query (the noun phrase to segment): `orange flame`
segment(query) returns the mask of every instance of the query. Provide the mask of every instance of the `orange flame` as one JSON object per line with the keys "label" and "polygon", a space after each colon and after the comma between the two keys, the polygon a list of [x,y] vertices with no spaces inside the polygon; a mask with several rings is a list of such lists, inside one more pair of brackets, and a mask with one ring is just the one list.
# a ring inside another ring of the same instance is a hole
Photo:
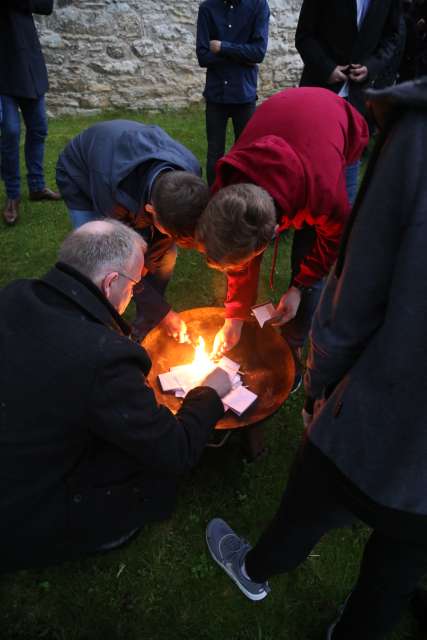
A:
{"label": "orange flame", "polygon": [[192,363],[192,367],[199,378],[203,378],[207,376],[213,369],[215,365],[207,353],[205,349],[205,342],[203,338],[199,336],[197,345],[195,348],[195,355],[194,359]]}

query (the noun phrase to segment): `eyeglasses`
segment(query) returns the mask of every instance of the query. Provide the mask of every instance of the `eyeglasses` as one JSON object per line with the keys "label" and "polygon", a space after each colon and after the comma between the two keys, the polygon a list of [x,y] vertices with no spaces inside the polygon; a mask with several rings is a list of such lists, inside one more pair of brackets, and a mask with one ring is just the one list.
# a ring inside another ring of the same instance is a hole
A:
{"label": "eyeglasses", "polygon": [[138,285],[140,285],[141,290],[143,288],[143,284],[141,281],[137,281],[125,274],[120,272],[117,272],[119,276],[123,277],[133,283],[133,288],[134,288]]}

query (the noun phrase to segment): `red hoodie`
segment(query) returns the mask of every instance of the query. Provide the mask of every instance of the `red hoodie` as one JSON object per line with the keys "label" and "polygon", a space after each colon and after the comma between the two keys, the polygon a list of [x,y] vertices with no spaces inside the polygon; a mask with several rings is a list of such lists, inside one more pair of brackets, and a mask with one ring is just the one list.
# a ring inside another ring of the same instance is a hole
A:
{"label": "red hoodie", "polygon": [[[301,229],[304,223],[316,227],[316,239],[310,252],[304,258],[294,282],[302,286],[309,286],[326,275],[336,258],[341,235],[350,210],[346,189],[344,168],[359,158],[369,139],[368,127],[363,117],[347,102],[329,90],[318,88],[295,88],[281,91],[268,99],[258,108],[232,149],[216,163],[216,179],[212,189],[213,193],[230,184],[249,182],[264,188],[274,199],[279,212],[279,233],[288,228]],[[226,302],[226,317],[246,319],[256,299],[261,256],[257,256],[245,270],[228,275],[228,286]]]}

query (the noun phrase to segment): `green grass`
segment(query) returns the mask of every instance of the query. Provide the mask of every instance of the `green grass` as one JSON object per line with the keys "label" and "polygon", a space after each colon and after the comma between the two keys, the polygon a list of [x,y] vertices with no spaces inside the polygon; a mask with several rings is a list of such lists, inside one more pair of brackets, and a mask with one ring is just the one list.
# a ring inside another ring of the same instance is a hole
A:
{"label": "green grass", "polygon": [[[204,543],[204,528],[211,517],[222,516],[253,543],[274,513],[281,495],[292,458],[297,448],[302,428],[300,416],[302,395],[300,391],[264,424],[269,455],[250,465],[242,460],[239,438],[235,434],[222,449],[206,451],[197,469],[183,479],[177,511],[169,522],[149,527],[127,547],[107,554],[44,570],[26,571],[0,577],[0,640],[167,640],[171,639],[228,640],[317,640],[325,637],[325,628],[354,583],[361,551],[368,532],[363,526],[334,532],[325,537],[302,566],[291,574],[271,579],[272,593],[262,604],[247,601],[211,560]],[[0,228],[0,287],[17,277],[32,277],[42,275],[55,260],[58,245],[70,228],[64,204],[29,203],[24,191],[21,218],[15,228]],[[225,288],[224,278],[218,272],[207,269],[198,253],[181,251],[168,297],[177,310],[198,306],[222,304]],[[181,112],[150,114],[110,114],[106,117],[126,117],[159,124],[193,151],[204,166],[205,144],[203,111],[196,109]],[[56,158],[67,141],[82,129],[95,122],[93,118],[65,118],[50,123],[46,162],[47,183],[53,187]],[[276,292],[285,291],[289,240],[282,244],[279,262],[282,272],[276,279]],[[421,638],[409,617],[392,637],[396,640]],[[265,260],[259,298],[270,296],[267,282],[272,253]]]}

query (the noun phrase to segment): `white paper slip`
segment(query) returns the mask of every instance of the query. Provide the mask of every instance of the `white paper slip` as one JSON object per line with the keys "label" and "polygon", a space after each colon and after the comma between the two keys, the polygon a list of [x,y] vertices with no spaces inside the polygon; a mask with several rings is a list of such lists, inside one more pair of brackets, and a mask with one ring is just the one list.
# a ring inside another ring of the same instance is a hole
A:
{"label": "white paper slip", "polygon": [[265,323],[269,320],[276,314],[276,310],[271,302],[267,302],[267,303],[255,306],[251,308],[252,312],[259,324],[262,329]]}
{"label": "white paper slip", "polygon": [[244,387],[240,385],[238,388],[231,390],[227,395],[222,398],[223,404],[229,408],[235,413],[240,416],[252,405],[257,398],[257,395]]}
{"label": "white paper slip", "polygon": [[218,366],[223,369],[232,376],[237,373],[240,367],[240,364],[233,361],[227,357],[226,356],[222,356],[218,363],[217,367]]}
{"label": "white paper slip", "polygon": [[186,396],[186,392],[183,390],[181,389],[179,389],[175,391],[175,397],[180,398],[184,398]]}
{"label": "white paper slip", "polygon": [[172,372],[166,372],[158,375],[158,377],[161,387],[164,392],[170,391],[174,391],[178,390],[181,386],[176,379]]}

